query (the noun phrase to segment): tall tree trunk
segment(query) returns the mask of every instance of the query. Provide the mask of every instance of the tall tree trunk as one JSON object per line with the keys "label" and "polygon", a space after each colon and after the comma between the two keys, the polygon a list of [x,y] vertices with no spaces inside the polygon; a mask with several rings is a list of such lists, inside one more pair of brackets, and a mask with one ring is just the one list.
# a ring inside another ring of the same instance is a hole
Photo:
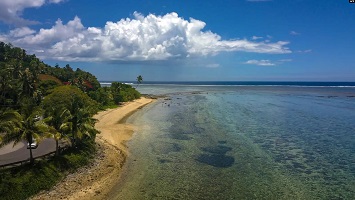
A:
{"label": "tall tree trunk", "polygon": [[77,144],[77,121],[78,121],[77,117],[74,117],[73,124],[73,133],[72,131],[73,136],[72,134],[73,139],[72,146],[74,146],[74,148]]}
{"label": "tall tree trunk", "polygon": [[34,161],[33,157],[31,143],[30,145],[30,164],[33,165]]}
{"label": "tall tree trunk", "polygon": [[54,155],[58,156],[59,154],[59,144],[57,143],[59,143],[57,139],[56,142],[56,154]]}

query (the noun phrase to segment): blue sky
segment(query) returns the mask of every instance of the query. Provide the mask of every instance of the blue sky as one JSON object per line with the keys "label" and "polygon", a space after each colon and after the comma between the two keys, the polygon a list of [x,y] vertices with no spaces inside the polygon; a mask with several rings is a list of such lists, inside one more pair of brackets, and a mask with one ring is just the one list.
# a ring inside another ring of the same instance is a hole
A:
{"label": "blue sky", "polygon": [[64,66],[69,63],[74,69],[78,67],[94,74],[101,80],[134,80],[140,73],[146,81],[256,81],[260,80],[275,81],[355,81],[355,4],[350,4],[348,0],[329,0],[325,1],[305,0],[196,0],[192,1],[154,0],[107,0],[103,1],[85,0],[1,0],[0,5],[0,40],[25,49],[29,54],[35,54],[48,64]]}

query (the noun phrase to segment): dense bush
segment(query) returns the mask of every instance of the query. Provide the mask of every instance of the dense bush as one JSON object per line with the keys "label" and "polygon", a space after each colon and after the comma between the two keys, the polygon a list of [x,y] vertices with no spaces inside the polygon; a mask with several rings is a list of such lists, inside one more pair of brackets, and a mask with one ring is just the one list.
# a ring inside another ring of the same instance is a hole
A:
{"label": "dense bush", "polygon": [[46,96],[51,93],[53,89],[61,85],[56,82],[57,81],[51,80],[43,80],[45,81],[40,81],[38,85],[38,89],[41,91],[43,96]]}
{"label": "dense bush", "polygon": [[112,96],[111,91],[109,87],[102,87],[95,91],[89,91],[88,94],[91,98],[100,104],[100,109],[104,109],[107,107],[113,106],[115,103]]}
{"label": "dense bush", "polygon": [[117,82],[113,82],[111,85],[111,90],[114,102],[117,104],[121,102],[125,102],[140,98],[141,96],[141,94],[134,88],[130,85],[125,84]]}
{"label": "dense bush", "polygon": [[81,144],[81,148],[76,148],[68,149],[63,156],[54,157],[49,160],[42,160],[36,161],[34,165],[26,165],[13,168],[0,170],[0,192],[1,196],[0,199],[5,200],[17,200],[27,199],[42,190],[48,190],[63,178],[67,171],[72,172],[83,166],[88,164],[96,151],[94,143],[90,142]]}
{"label": "dense bush", "polygon": [[87,107],[89,108],[91,113],[93,114],[97,112],[98,110],[98,103],[90,98],[89,96],[76,87],[74,86],[62,86],[55,88],[50,95],[46,96],[42,103],[43,107],[47,112],[48,110],[47,115],[49,111],[53,109],[57,109],[59,110],[64,108],[69,109],[73,106],[72,103],[79,99],[81,101],[78,101],[76,106],[81,107]]}

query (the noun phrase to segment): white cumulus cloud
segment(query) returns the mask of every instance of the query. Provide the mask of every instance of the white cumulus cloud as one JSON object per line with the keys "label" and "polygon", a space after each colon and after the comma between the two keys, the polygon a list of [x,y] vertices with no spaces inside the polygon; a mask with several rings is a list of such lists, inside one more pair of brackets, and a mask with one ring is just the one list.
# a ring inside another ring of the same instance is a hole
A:
{"label": "white cumulus cloud", "polygon": [[24,48],[29,52],[41,52],[36,54],[42,58],[48,58],[67,61],[107,61],[111,62],[150,61],[161,61],[175,59],[183,59],[204,56],[215,55],[221,52],[229,52],[234,51],[249,52],[271,54],[279,54],[292,53],[287,46],[288,42],[282,41],[273,42],[267,41],[250,41],[246,39],[238,40],[223,40],[218,34],[204,30],[206,23],[196,19],[191,18],[188,20],[179,17],[177,13],[169,13],[163,16],[151,14],[144,16],[136,12],[133,19],[128,18],[115,22],[107,21],[104,27],[85,27],[82,23],[79,17],[77,17],[65,24],[61,20],[57,20],[56,24],[48,29],[41,29],[36,32],[28,28],[16,29],[5,35],[0,35],[0,39],[5,37],[6,41]]}
{"label": "white cumulus cloud", "polygon": [[38,22],[25,19],[21,17],[23,10],[27,8],[37,8],[42,6],[46,3],[59,3],[65,0],[48,0],[50,1],[42,0],[1,0],[0,3],[0,21],[17,26],[21,26],[33,24],[39,23]]}
{"label": "white cumulus cloud", "polygon": [[248,61],[244,63],[246,64],[250,64],[264,66],[273,66],[276,64],[274,63],[273,63],[269,60],[248,60]]}
{"label": "white cumulus cloud", "polygon": [[35,33],[36,33],[36,31],[31,29],[28,27],[20,27],[22,28],[17,28],[10,31],[10,36],[16,38],[25,37],[23,36],[31,35]]}
{"label": "white cumulus cloud", "polygon": [[267,60],[249,60],[244,63],[245,64],[255,65],[264,66],[273,66],[285,63],[286,62],[290,62],[293,60],[291,59],[283,59],[275,61]]}

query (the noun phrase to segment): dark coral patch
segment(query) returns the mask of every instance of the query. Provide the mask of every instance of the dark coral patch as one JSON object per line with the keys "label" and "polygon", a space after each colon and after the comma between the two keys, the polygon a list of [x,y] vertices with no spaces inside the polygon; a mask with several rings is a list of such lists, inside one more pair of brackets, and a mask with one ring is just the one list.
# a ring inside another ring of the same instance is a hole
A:
{"label": "dark coral patch", "polygon": [[197,158],[196,160],[201,163],[202,163],[216,167],[221,168],[225,168],[230,167],[234,164],[235,160],[233,157],[229,156],[222,155],[216,154],[208,155],[210,154],[200,154]]}

